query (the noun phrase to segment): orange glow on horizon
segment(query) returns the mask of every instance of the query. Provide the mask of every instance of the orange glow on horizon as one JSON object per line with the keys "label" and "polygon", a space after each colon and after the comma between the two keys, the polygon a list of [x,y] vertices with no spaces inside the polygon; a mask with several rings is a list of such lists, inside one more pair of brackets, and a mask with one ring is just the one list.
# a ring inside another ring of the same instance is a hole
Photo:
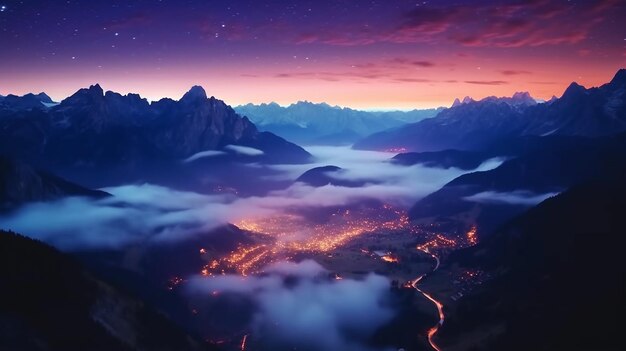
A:
{"label": "orange glow on horizon", "polygon": [[[152,102],[165,97],[179,99],[192,85],[202,85],[210,96],[214,96],[232,106],[248,103],[276,102],[284,106],[304,100],[360,109],[384,110],[447,107],[457,98],[468,96],[478,100],[488,96],[510,96],[517,91],[529,91],[534,98],[547,100],[554,95],[559,97],[571,82],[575,81],[586,87],[598,86],[610,81],[621,64],[594,66],[584,62],[573,64],[554,63],[536,67],[531,74],[503,76],[500,72],[503,67],[516,67],[515,63],[491,68],[483,67],[473,62],[465,64],[458,62],[453,70],[446,65],[431,68],[426,72],[401,72],[394,75],[418,75],[430,82],[407,82],[391,81],[385,78],[365,80],[339,76],[331,80],[313,75],[301,77],[277,78],[278,71],[272,71],[262,67],[250,74],[242,72],[240,68],[231,67],[220,70],[208,70],[202,67],[171,67],[157,71],[151,71],[146,68],[138,68],[121,71],[116,69],[105,71],[68,71],[63,67],[53,71],[34,72],[1,72],[5,82],[0,89],[0,95],[47,92],[55,101],[61,101],[79,89],[98,83],[105,89],[123,94],[137,93]],[[484,83],[471,85],[470,81]]]}

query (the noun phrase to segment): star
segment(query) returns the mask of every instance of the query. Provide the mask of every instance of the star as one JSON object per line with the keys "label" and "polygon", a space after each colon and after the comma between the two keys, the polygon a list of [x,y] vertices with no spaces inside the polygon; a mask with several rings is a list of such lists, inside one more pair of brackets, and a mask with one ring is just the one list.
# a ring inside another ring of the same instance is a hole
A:
{"label": "star", "polygon": [[5,12],[7,9],[8,8],[4,5],[1,5],[0,8],[0,12]]}

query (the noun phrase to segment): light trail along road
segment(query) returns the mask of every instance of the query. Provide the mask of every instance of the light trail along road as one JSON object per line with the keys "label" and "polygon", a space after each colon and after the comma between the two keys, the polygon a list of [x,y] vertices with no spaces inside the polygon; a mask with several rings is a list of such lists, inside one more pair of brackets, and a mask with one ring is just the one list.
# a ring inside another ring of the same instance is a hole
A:
{"label": "light trail along road", "polygon": [[[415,289],[426,298],[434,304],[437,308],[439,319],[438,323],[434,326],[428,330],[428,341],[430,345],[433,349],[437,351],[441,351],[441,349],[434,343],[433,338],[443,324],[445,319],[445,316],[443,310],[443,304],[435,299],[429,294],[425,292],[418,287],[418,283],[428,275],[425,274],[418,277],[411,282],[411,286]],[[426,248],[420,251],[422,251],[430,255],[436,260],[436,264],[434,268],[431,273],[435,272],[440,266],[440,262],[439,258],[435,255],[430,253]]]}
{"label": "light trail along road", "polygon": [[241,344],[241,350],[244,351],[245,351],[246,347],[246,343],[248,336],[248,334],[247,334],[243,336]]}

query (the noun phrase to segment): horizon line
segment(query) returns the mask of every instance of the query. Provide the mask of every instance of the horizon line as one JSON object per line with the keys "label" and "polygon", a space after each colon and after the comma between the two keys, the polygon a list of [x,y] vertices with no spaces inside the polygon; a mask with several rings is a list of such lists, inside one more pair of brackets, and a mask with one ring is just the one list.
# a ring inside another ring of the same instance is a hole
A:
{"label": "horizon line", "polygon": [[[286,108],[299,103],[310,103],[316,105],[327,105],[332,108],[348,109],[365,112],[408,112],[418,110],[429,110],[450,108],[454,102],[454,100],[447,105],[435,105],[424,107],[386,107],[378,106],[363,108],[344,105],[331,104],[325,101],[313,101],[306,99],[299,99],[295,101],[287,103],[281,103],[274,101],[253,103],[255,102],[248,102],[236,104],[232,104],[214,95],[207,94],[207,98],[214,98],[222,101],[233,109],[237,107],[245,106],[250,104],[255,106],[275,104],[282,108]],[[21,95],[13,93],[8,93],[5,95],[0,94],[3,98],[11,95],[21,97],[31,94],[36,95],[44,94],[49,97],[54,103],[58,104],[75,94],[80,90],[89,89],[96,86],[100,87],[104,95],[108,92],[119,94],[123,96],[133,95],[137,95],[151,104],[164,99],[168,99],[178,101],[191,89],[197,85],[207,92],[202,85],[197,84],[193,85],[179,97],[175,98],[168,96],[163,96],[157,99],[151,99],[143,96],[139,93],[130,92],[122,93],[112,90],[103,89],[101,83],[94,83],[86,87],[78,88],[75,92],[60,99],[53,98],[43,90],[38,93],[32,91]],[[483,98],[479,99],[466,95],[467,96],[454,98],[461,100],[468,97],[476,101],[479,101],[489,97],[504,98],[514,96],[502,96],[490,95]],[[523,93],[528,93],[538,103],[545,102],[545,100],[535,98],[527,91],[518,91],[512,94]]]}

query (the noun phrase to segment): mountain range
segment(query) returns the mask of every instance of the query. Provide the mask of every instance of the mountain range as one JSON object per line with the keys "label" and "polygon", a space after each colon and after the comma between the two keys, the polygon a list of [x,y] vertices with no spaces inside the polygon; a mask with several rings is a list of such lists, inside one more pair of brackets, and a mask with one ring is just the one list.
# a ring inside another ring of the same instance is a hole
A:
{"label": "mountain range", "polygon": [[56,104],[47,94],[43,93],[35,94],[30,93],[23,96],[10,95],[6,96],[0,96],[0,111],[5,110],[16,110],[34,108],[41,108],[54,106]]}
{"label": "mountain range", "polygon": [[301,101],[284,107],[274,103],[256,105],[248,104],[235,107],[235,111],[242,115],[246,116],[262,130],[270,131],[287,139],[302,144],[316,144],[333,145],[350,144],[366,136],[386,129],[400,126],[434,116],[444,108],[404,111],[370,112],[332,106],[325,103],[313,103],[306,101]]}
{"label": "mountain range", "polygon": [[268,132],[260,132],[255,125],[246,118],[240,116],[224,102],[213,97],[208,98],[204,89],[198,86],[194,87],[179,100],[165,99],[150,103],[136,94],[121,95],[110,91],[105,93],[98,84],[81,90],[57,104],[53,104],[46,94],[29,94],[22,97],[8,96],[0,101],[0,153],[5,155],[60,174],[87,184],[100,185],[119,180],[131,181],[148,177],[158,170],[175,174],[183,168],[182,161],[202,159],[203,163],[218,160],[269,163],[302,163],[309,160],[310,154],[300,147]]}
{"label": "mountain range", "polygon": [[477,101],[467,98],[462,102],[456,100],[453,107],[441,112],[435,117],[401,127],[374,134],[357,142],[354,147],[358,149],[380,150],[404,148],[411,151],[438,151],[448,149],[471,150],[480,149],[498,140],[529,135],[539,136],[556,135],[593,137],[607,135],[626,130],[626,70],[621,68],[610,82],[599,87],[587,89],[575,83],[571,84],[560,98],[537,104],[527,93],[518,93],[510,98],[500,98],[490,97]]}
{"label": "mountain range", "polygon": [[[503,162],[491,170],[466,173],[416,202],[409,212],[410,220],[437,226],[441,223],[460,223],[459,227],[477,226],[479,244],[441,257],[442,267],[419,284],[445,304],[446,320],[436,337],[437,344],[449,350],[614,349],[621,338],[619,323],[608,323],[621,317],[624,267],[619,260],[624,245],[623,224],[626,170],[626,70],[619,70],[612,82],[590,90],[573,83],[560,98],[540,103],[524,92],[508,98],[489,97],[479,101],[464,97],[434,117],[365,138],[357,147],[384,149],[401,147],[419,151],[399,154],[389,161],[401,166],[474,169],[487,160],[498,158]],[[206,182],[209,177],[235,178],[255,189],[257,178],[264,178],[263,167],[243,168],[242,164],[305,163],[313,157],[302,148],[270,132],[263,132],[252,121],[195,86],[179,100],[166,99],[150,103],[136,94],[120,95],[95,85],[77,92],[57,105],[45,93],[0,97],[0,215],[29,202],[47,201],[69,196],[100,198],[112,195],[85,187],[123,181],[160,180],[160,184]],[[22,350],[118,349],[123,350],[212,350],[208,329],[221,323],[222,315],[195,311],[172,285],[167,292],[163,286],[173,278],[196,274],[200,267],[257,240],[252,234],[229,224],[201,233],[186,240],[160,245],[145,243],[114,249],[85,249],[68,256],[44,244],[12,233],[0,231],[0,281],[8,283],[0,291],[0,345]],[[313,187],[361,187],[367,182],[342,179],[343,168],[329,165],[310,169],[294,181]],[[469,272],[485,278],[457,300],[450,293],[459,289],[451,277]],[[349,141],[347,136],[361,133],[348,128],[345,135],[303,127],[305,134],[323,140]],[[320,207],[305,213],[320,222],[340,209]],[[318,105],[301,102],[303,120],[311,120]],[[362,117],[350,117],[353,110],[337,120],[347,126]],[[386,206],[364,200],[351,206]],[[65,179],[78,180],[83,186]]]}

